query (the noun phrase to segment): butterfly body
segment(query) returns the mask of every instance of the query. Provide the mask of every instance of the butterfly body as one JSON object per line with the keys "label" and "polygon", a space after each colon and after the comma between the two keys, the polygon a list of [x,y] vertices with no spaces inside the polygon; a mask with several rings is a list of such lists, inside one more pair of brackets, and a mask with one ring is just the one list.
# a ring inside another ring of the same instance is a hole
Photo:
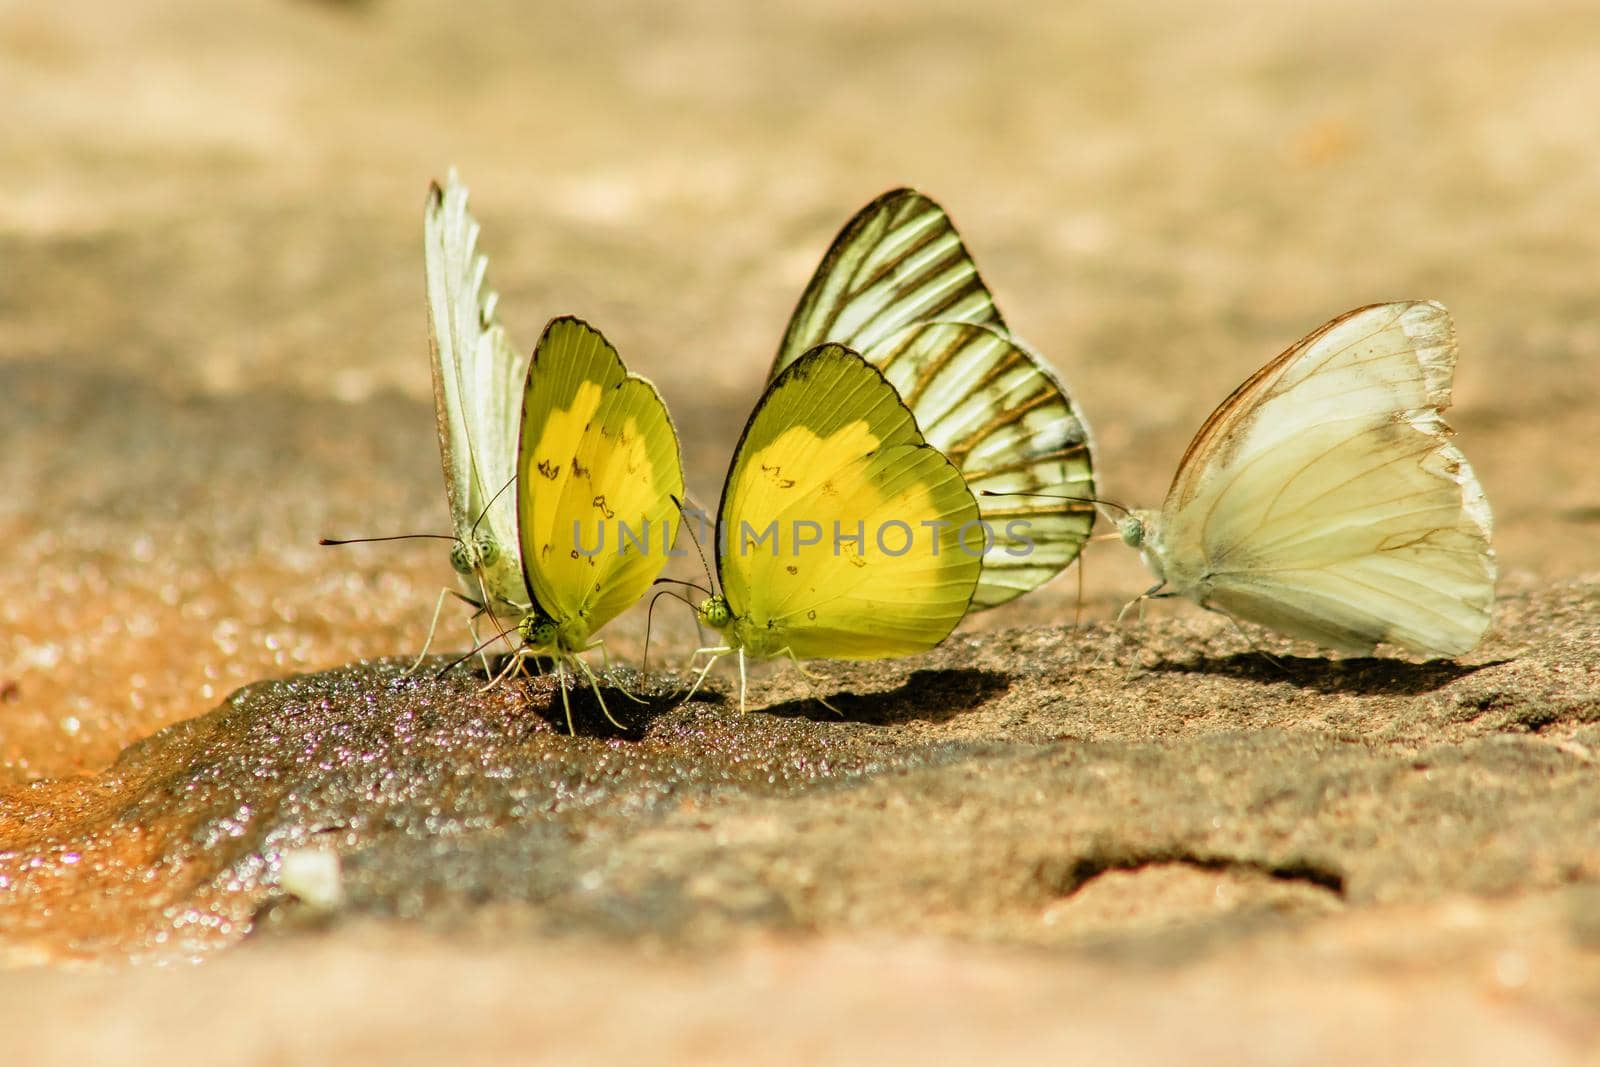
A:
{"label": "butterfly body", "polygon": [[785,639],[784,631],[773,617],[755,618],[748,615],[735,615],[724,596],[719,594],[703,601],[696,612],[701,623],[717,631],[722,637],[724,646],[752,659],[769,659],[784,655],[792,649]]}
{"label": "butterfly body", "polygon": [[1160,512],[1131,512],[1119,530],[1168,589],[1209,608],[1347,653],[1368,654],[1382,642],[1425,655],[1459,655],[1476,646],[1489,622],[1496,573],[1490,512],[1481,487],[1440,414],[1449,402],[1457,348],[1448,314],[1438,303],[1405,302],[1360,308],[1326,324],[1256,373],[1219,407],[1190,444]]}

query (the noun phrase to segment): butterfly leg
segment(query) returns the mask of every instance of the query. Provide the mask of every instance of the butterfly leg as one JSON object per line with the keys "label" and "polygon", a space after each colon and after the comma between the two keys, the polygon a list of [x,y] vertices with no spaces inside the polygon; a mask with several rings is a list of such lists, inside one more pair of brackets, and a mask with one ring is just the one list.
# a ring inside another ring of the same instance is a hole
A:
{"label": "butterfly leg", "polygon": [[[603,713],[608,721],[619,730],[624,731],[628,728],[618,721],[610,712],[599,687],[597,677],[587,663],[574,656],[573,661],[586,677]],[[569,711],[569,733],[571,729],[570,710]],[[611,684],[616,684],[613,680]]]}
{"label": "butterfly leg", "polygon": [[487,677],[494,674],[486,649],[494,640],[486,642],[481,639],[478,628],[478,621],[487,616],[497,638],[505,640],[514,653],[521,652],[522,666],[525,672],[527,662],[532,661],[535,675],[542,676],[544,672],[537,655],[529,650],[522,649],[509,639],[513,629],[503,628],[499,619],[482,604],[451,589],[451,593],[476,610],[465,622],[473,640],[473,644]]}
{"label": "butterfly leg", "polygon": [[531,654],[524,649],[518,649],[510,658],[505,666],[483,686],[478,690],[479,694],[488,692],[510,679],[519,669],[523,668],[527,658],[531,658]]}
{"label": "butterfly leg", "polygon": [[1253,652],[1261,656],[1283,673],[1288,674],[1288,667],[1279,659],[1258,644],[1244,628],[1238,619],[1231,614],[1221,609],[1213,607],[1207,604],[1201,604],[1204,609],[1221,615],[1231,623],[1234,630]]}
{"label": "butterfly leg", "polygon": [[484,669],[486,677],[493,676],[493,671],[477,629],[477,619],[483,612],[481,608],[479,612],[469,617],[466,622],[473,643],[473,647],[478,649],[478,655]]}
{"label": "butterfly leg", "polygon": [[1128,611],[1137,605],[1140,609],[1140,622],[1143,623],[1143,604],[1147,599],[1156,598],[1167,583],[1163,580],[1144,592],[1124,606],[1116,617],[1114,625],[1120,626]]}
{"label": "butterfly leg", "polygon": [[402,677],[408,677],[417,671],[426,657],[435,634],[438,621],[447,595],[453,591],[446,587],[440,591],[425,642],[417,657],[407,669],[402,673]]}
{"label": "butterfly leg", "polygon": [[545,673],[543,665],[540,657],[536,655],[531,655],[527,658],[533,663],[535,677],[542,677]]}
{"label": "butterfly leg", "polygon": [[689,662],[691,670],[694,659],[703,654],[710,655],[708,661],[698,673],[693,683],[679,705],[686,703],[693,698],[708,674],[720,657],[734,651],[731,647],[723,646],[712,646],[698,649],[691,655]]}
{"label": "butterfly leg", "polygon": [[553,670],[556,680],[556,684],[561,696],[569,736],[575,736],[575,732],[570,705],[570,699],[567,690],[567,680],[564,662],[558,657],[554,662]]}
{"label": "butterfly leg", "polygon": [[[543,677],[546,673],[543,656],[536,654],[530,654],[527,658],[533,665],[533,672],[536,677]],[[555,668],[555,658],[550,656],[551,666],[550,670],[553,672]]]}
{"label": "butterfly leg", "polygon": [[743,715],[746,710],[747,676],[746,669],[746,655],[744,649],[742,645],[738,650],[738,657],[740,684],[740,711]]}
{"label": "butterfly leg", "polygon": [[648,700],[637,695],[630,690],[615,677],[609,658],[608,650],[602,640],[598,639],[585,646],[584,651],[588,651],[596,648],[600,649],[602,657],[602,671],[608,684],[636,703],[643,704],[648,704]]}
{"label": "butterfly leg", "polygon": [[1074,629],[1082,628],[1082,623],[1084,596],[1084,586],[1085,578],[1083,557],[1081,551],[1075,561],[1076,565],[1076,594],[1074,618]]}
{"label": "butterfly leg", "polygon": [[[1128,612],[1136,606],[1139,608],[1139,623],[1143,626],[1143,606],[1145,601],[1158,596],[1167,583],[1163,580],[1142,593],[1137,597],[1123,606],[1115,618],[1113,624],[1114,628],[1120,628]],[[1106,650],[1103,646],[1100,652],[1093,661],[1093,665],[1098,666],[1106,654]]]}
{"label": "butterfly leg", "polygon": [[844,713],[822,696],[817,683],[824,680],[806,669],[790,648],[781,649],[780,655],[787,655],[800,674],[808,683],[812,691],[813,699],[830,711],[842,718]]}

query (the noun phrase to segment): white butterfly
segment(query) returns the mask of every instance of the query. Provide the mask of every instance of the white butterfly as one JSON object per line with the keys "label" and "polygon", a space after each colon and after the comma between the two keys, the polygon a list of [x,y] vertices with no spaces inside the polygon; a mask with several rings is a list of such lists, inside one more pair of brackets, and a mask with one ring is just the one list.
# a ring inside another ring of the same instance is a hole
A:
{"label": "white butterfly", "polygon": [[1496,576],[1490,509],[1482,489],[1440,413],[1448,407],[1457,351],[1450,316],[1437,302],[1402,302],[1365,307],[1346,313],[1307,336],[1249,378],[1209,418],[1186,450],[1160,512],[1134,511],[1119,524],[1124,542],[1139,549],[1162,587],[1211,609],[1347,653],[1368,654],[1382,641],[1425,655],[1461,655],[1477,645],[1489,623]]}
{"label": "white butterfly", "polygon": [[904,399],[926,440],[956,464],[979,502],[980,518],[994,533],[971,604],[976,610],[1002,604],[1048,581],[1076,558],[1095,520],[1092,444],[1088,428],[1056,373],[1009,332],[969,253],[943,208],[921,193],[903,187],[883,194],[856,214],[837,235],[799,301],[770,372],[772,380],[814,345],[831,341],[852,348],[880,369]]}
{"label": "white butterfly", "polygon": [[497,294],[486,285],[487,258],[476,250],[479,226],[468,210],[468,192],[452,168],[445,187],[431,186],[425,210],[425,259],[437,428],[455,543],[450,559],[469,600],[495,614],[517,619],[529,609],[519,550],[514,481],[523,388],[530,359],[512,344],[496,315]]}

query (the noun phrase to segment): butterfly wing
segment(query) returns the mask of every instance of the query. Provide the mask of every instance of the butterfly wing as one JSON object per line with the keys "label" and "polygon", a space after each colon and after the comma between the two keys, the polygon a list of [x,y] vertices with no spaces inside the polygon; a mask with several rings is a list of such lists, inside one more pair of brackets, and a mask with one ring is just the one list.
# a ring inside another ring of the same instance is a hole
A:
{"label": "butterfly wing", "polygon": [[871,659],[922,652],[943,640],[965,614],[981,567],[981,543],[964,551],[960,538],[978,519],[977,504],[955,466],[922,438],[913,416],[883,375],[855,353],[837,345],[823,345],[795,361],[770,386],[750,418],[735,454],[719,508],[717,559],[719,575],[743,645],[757,655],[776,655],[786,650],[801,658]]}
{"label": "butterfly wing", "polygon": [[584,635],[591,633],[643,596],[664,565],[680,518],[673,497],[683,498],[683,478],[678,440],[664,403],[650,382],[627,372],[614,348],[592,326],[573,318],[558,318],[546,326],[527,374],[517,466],[517,506],[525,579],[539,606],[559,623],[582,622]]}
{"label": "butterfly wing", "polygon": [[1343,651],[1369,653],[1378,642],[1391,642],[1423,654],[1461,654],[1476,646],[1488,624],[1496,575],[1490,511],[1481,487],[1440,414],[1449,404],[1457,348],[1449,314],[1436,303],[1406,302],[1364,307],[1335,319],[1285,352],[1246,382],[1208,420],[1183,458],[1161,514],[1158,548],[1169,582],[1209,606]]}
{"label": "butterfly wing", "polygon": [[883,339],[863,353],[901,393],[927,440],[958,467],[977,499],[981,517],[994,533],[973,600],[975,608],[994,607],[1049,581],[1077,557],[1095,522],[1092,442],[1087,425],[1052,370],[1015,339],[989,325],[939,322],[911,325]]}
{"label": "butterfly wing", "polygon": [[467,543],[491,546],[480,574],[463,581],[474,598],[487,593],[492,602],[515,611],[528,606],[517,548],[515,494],[509,486],[514,474],[518,407],[527,360],[516,352],[496,314],[497,295],[486,283],[487,258],[477,251],[478,224],[468,210],[468,193],[452,169],[445,187],[431,186],[425,210],[425,262],[437,427],[453,533]]}
{"label": "butterfly wing", "polygon": [[910,324],[935,320],[986,323],[1003,330],[1004,322],[967,249],[944,210],[935,202],[912,189],[900,188],[883,194],[856,214],[836,237],[798,302],[769,375],[769,380],[814,346],[831,340],[862,353],[879,341]]}
{"label": "butterfly wing", "polygon": [[774,376],[809,347],[828,340],[856,349],[898,388],[927,439],[962,470],[994,535],[971,606],[994,607],[1043,584],[1075,560],[1095,521],[1092,444],[1088,429],[1058,377],[1041,358],[1010,336],[972,258],[944,210],[924,194],[900,188],[880,196],[848,222],[830,248],[797,305],[773,369]]}

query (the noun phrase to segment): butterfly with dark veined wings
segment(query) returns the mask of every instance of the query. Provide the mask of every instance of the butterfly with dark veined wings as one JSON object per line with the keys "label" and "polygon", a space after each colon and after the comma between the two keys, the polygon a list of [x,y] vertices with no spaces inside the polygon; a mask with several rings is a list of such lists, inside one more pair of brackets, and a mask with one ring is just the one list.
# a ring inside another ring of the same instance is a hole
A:
{"label": "butterfly with dark veined wings", "polygon": [[477,248],[479,225],[468,210],[468,192],[452,168],[445,186],[431,185],[424,215],[424,247],[436,420],[448,502],[455,541],[450,557],[466,599],[481,611],[517,620],[529,609],[518,548],[515,496],[510,487],[515,474],[519,405],[529,360],[513,345],[497,315],[498,295],[486,284],[487,259]]}
{"label": "butterfly with dark veined wings", "polygon": [[910,410],[881,372],[843,345],[823,344],[803,354],[777,375],[752,412],[732,458],[717,514],[716,566],[721,592],[701,602],[697,616],[723,636],[724,644],[696,651],[710,656],[685,698],[691,697],[719,656],[736,652],[740,667],[740,706],[744,708],[746,657],[872,659],[914,654],[938,645],[965,616],[982,568],[982,541],[977,503],[955,465],[924,439]]}
{"label": "butterfly with dark veined wings", "polygon": [[[468,192],[452,168],[444,187],[431,183],[424,210],[424,259],[435,414],[452,534],[438,537],[454,542],[449,556],[461,589],[440,591],[425,643],[406,674],[419,668],[431,647],[445,599],[453,592],[475,609],[467,621],[476,646],[480,641],[475,621],[486,614],[492,621],[520,619],[528,610],[519,555],[513,492],[518,403],[529,360],[512,345],[496,313],[497,295],[486,283],[487,259],[477,249],[479,226],[468,210]],[[405,538],[322,539],[324,545]]]}
{"label": "butterfly with dark veined wings", "polygon": [[769,376],[772,380],[814,345],[832,341],[856,350],[900,392],[926,440],[956,464],[974,494],[991,537],[971,607],[979,609],[1000,605],[1047,582],[1076,559],[1095,522],[1092,439],[1058,374],[1009,332],[972,258],[943,208],[921,193],[903,187],[883,194],[856,214],[837,235],[796,306]]}
{"label": "butterfly with dark veined wings", "polygon": [[1457,349],[1450,316],[1437,302],[1399,302],[1362,307],[1334,319],[1292,346],[1241,385],[1208,419],[1185,452],[1161,510],[1131,512],[1119,525],[1124,542],[1139,549],[1160,583],[1145,596],[1167,589],[1214,610],[1346,653],[1370,654],[1378,643],[1391,643],[1425,656],[1463,655],[1479,643],[1490,621],[1496,575],[1490,508],[1480,485],[1440,413],[1449,406]]}

